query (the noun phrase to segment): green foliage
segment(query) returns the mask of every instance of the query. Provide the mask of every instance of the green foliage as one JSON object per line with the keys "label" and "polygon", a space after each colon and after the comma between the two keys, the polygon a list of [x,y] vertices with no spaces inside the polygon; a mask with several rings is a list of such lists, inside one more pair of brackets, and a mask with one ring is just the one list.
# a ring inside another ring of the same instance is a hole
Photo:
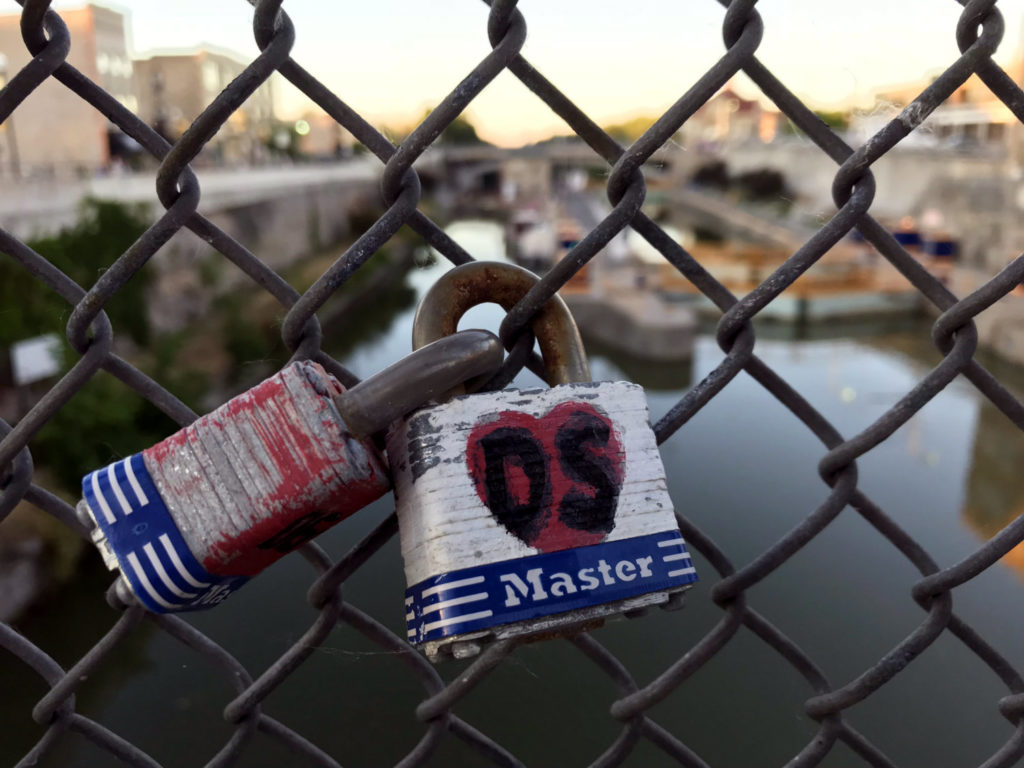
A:
{"label": "green foliage", "polygon": [[[49,471],[59,485],[68,492],[76,492],[83,475],[160,440],[175,429],[173,422],[111,375],[100,371],[61,408],[32,441],[31,446],[34,461]],[[67,347],[65,354],[67,368],[78,356]]]}
{"label": "green foliage", "polygon": [[[87,198],[81,205],[78,222],[55,235],[28,241],[28,245],[85,289],[91,287],[105,270],[147,230],[150,219],[144,207]],[[0,258],[0,306],[4,307],[0,329],[0,346],[7,346],[19,340],[51,332],[62,334],[71,310],[71,306],[39,279],[33,276],[18,262],[4,253]],[[143,268],[108,302],[105,309],[116,331],[126,333],[141,345],[149,339],[145,294],[151,281],[151,272]]]}
{"label": "green foliage", "polygon": [[760,168],[739,175],[732,180],[732,186],[738,193],[741,199],[752,202],[772,202],[782,198],[787,198],[792,195],[787,185],[785,177],[780,171],[769,168]]}
{"label": "green foliage", "polygon": [[609,126],[604,127],[605,132],[617,141],[624,144],[631,144],[643,134],[655,122],[656,118],[649,116],[641,116]]}
{"label": "green foliage", "polygon": [[[460,115],[447,127],[441,133],[435,143],[447,145],[481,145],[486,143],[479,137],[473,124],[464,115]],[[432,110],[426,109],[417,123],[404,129],[398,129],[384,126],[381,130],[392,143],[399,144],[413,131],[415,127],[429,116]]]}
{"label": "green foliage", "polygon": [[[108,373],[99,371],[43,428],[30,443],[36,465],[49,471],[57,485],[69,494],[77,495],[80,478],[86,473],[162,439],[178,427],[171,419]],[[107,268],[145,232],[151,220],[143,207],[90,199],[83,202],[77,223],[52,236],[35,239],[27,244],[85,289],[91,286]],[[147,317],[147,293],[151,280],[151,271],[143,268],[104,307],[117,334],[130,336],[140,345],[148,345],[153,358],[135,362],[193,408],[209,385],[202,373],[177,370],[174,361],[183,337],[171,334],[151,341]],[[71,306],[6,254],[0,258],[0,301],[6,309],[0,328],[0,346],[50,331],[62,337]],[[63,351],[65,372],[80,358],[64,342]]]}
{"label": "green foliage", "polygon": [[466,118],[460,115],[442,132],[438,140],[439,144],[460,145],[471,145],[484,143],[479,137],[473,124]]}
{"label": "green foliage", "polygon": [[[813,113],[831,129],[838,131],[844,131],[849,128],[850,120],[850,116],[849,112],[841,111],[827,111],[817,110]],[[794,135],[802,133],[791,120],[786,119],[780,123],[780,133]]]}
{"label": "green foliage", "polygon": [[849,126],[850,118],[848,113],[843,111],[815,111],[815,114],[827,125],[834,130],[846,130]]}
{"label": "green foliage", "polygon": [[279,326],[280,316],[258,318],[254,318],[252,312],[247,310],[247,295],[227,296],[217,303],[222,320],[223,345],[230,357],[232,370],[238,373],[242,368],[257,361],[270,360],[275,368],[287,361],[288,355],[281,340]]}
{"label": "green foliage", "polygon": [[[46,468],[60,487],[76,496],[81,477],[93,470],[136,452],[161,440],[178,429],[178,425],[161,411],[110,374],[100,370],[41,430],[31,443],[32,456],[37,465]],[[153,363],[145,368],[149,374],[195,411],[199,400],[209,387],[208,377],[197,371],[182,370],[175,365],[178,350],[185,339],[184,333],[159,338],[153,345]],[[80,358],[66,343],[63,349],[65,371]]]}
{"label": "green foliage", "polygon": [[699,167],[692,177],[690,182],[699,187],[709,188],[723,191],[727,190],[730,184],[730,177],[726,163],[720,160],[713,160]]}
{"label": "green foliage", "polygon": [[209,376],[204,372],[183,367],[179,363],[181,350],[191,335],[187,330],[157,337],[150,347],[153,357],[152,365],[147,367],[150,376],[161,383],[192,409],[196,410],[201,399],[210,389]]}

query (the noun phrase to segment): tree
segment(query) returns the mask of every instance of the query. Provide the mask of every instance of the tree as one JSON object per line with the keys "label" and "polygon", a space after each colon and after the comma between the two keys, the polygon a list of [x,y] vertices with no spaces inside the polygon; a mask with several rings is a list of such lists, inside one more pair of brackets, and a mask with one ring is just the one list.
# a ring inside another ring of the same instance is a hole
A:
{"label": "tree", "polygon": [[479,137],[473,124],[464,116],[460,115],[442,132],[438,140],[439,144],[460,145],[471,145],[484,143]]}
{"label": "tree", "polygon": [[815,111],[816,116],[820,118],[824,123],[834,130],[843,131],[849,127],[850,118],[848,112],[838,111]]}
{"label": "tree", "polygon": [[720,160],[714,160],[700,166],[694,174],[691,179],[692,184],[699,187],[714,189],[724,192],[730,186],[730,179],[727,166],[725,162]]}
{"label": "tree", "polygon": [[[477,134],[475,127],[465,115],[459,115],[454,121],[443,130],[435,143],[445,145],[478,145],[487,144]],[[381,130],[393,144],[399,144],[421,123],[431,114],[432,110],[426,109],[417,123],[400,130],[386,127]]]}
{"label": "tree", "polygon": [[621,144],[631,144],[637,140],[642,134],[648,130],[657,118],[647,116],[641,116],[616,124],[604,127],[604,131]]}
{"label": "tree", "polygon": [[779,170],[768,168],[762,168],[746,172],[737,176],[733,181],[732,185],[739,193],[742,199],[753,202],[771,202],[781,199],[791,197],[792,193],[789,189],[784,175]]}
{"label": "tree", "polygon": [[[25,243],[86,290],[146,231],[151,220],[144,207],[87,198],[81,205],[77,222],[54,235],[29,241]],[[0,347],[7,346],[19,340],[47,333],[62,333],[72,307],[47,285],[9,255],[0,252],[0,306],[7,308],[0,326]],[[110,299],[105,309],[115,329],[127,334],[141,345],[149,339],[145,294],[151,282],[151,271],[144,268]]]}

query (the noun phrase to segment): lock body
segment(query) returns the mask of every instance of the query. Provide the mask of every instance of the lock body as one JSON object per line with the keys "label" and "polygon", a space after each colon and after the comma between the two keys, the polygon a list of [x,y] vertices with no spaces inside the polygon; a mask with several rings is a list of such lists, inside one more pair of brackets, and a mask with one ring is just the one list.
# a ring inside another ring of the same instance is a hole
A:
{"label": "lock body", "polygon": [[352,436],[333,401],[345,390],[316,363],[298,361],[153,447],[85,476],[79,509],[96,523],[92,536],[109,568],[118,568],[136,596],[154,613],[191,610],[214,606],[251,577],[287,553],[386,493],[391,487],[385,461],[372,441]]}
{"label": "lock body", "polygon": [[609,616],[667,602],[698,579],[676,522],[642,387],[626,382],[564,384],[534,392],[511,390],[458,397],[445,404],[421,409],[394,427],[388,438],[407,581],[406,610],[408,637],[435,660],[443,653],[467,656],[486,640],[559,633],[592,625]]}

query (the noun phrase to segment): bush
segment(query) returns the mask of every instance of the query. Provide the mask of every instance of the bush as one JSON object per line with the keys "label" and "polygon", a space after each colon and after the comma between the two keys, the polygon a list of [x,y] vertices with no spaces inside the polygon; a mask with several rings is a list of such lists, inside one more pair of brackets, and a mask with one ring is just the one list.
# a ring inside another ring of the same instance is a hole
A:
{"label": "bush", "polygon": [[690,181],[696,186],[715,189],[723,192],[729,188],[730,180],[726,163],[722,161],[712,161],[701,166],[694,174]]}
{"label": "bush", "polygon": [[[151,220],[144,207],[87,198],[81,205],[78,222],[55,235],[28,241],[27,245],[85,289],[89,289],[106,269],[146,231]],[[8,308],[0,325],[0,346],[8,346],[19,340],[53,332],[62,335],[72,307],[49,287],[11,257],[0,257],[0,305]],[[151,281],[151,272],[143,268],[104,307],[116,331],[126,333],[139,344],[145,344],[150,336],[146,307],[146,294]]]}
{"label": "bush", "polygon": [[771,202],[782,198],[791,196],[784,175],[777,170],[764,168],[744,173],[735,178],[733,185],[740,195],[742,199],[755,202]]}

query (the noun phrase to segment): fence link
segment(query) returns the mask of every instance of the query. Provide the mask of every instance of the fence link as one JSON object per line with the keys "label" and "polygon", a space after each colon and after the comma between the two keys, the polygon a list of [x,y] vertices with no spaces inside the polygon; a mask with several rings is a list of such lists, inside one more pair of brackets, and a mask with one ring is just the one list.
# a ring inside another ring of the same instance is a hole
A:
{"label": "fence link", "polygon": [[[992,59],[1005,29],[995,0],[966,0],[955,32],[961,55],[903,111],[861,147],[849,147],[757,59],[764,26],[752,0],[722,0],[725,54],[632,145],[623,148],[521,55],[528,24],[513,0],[492,0],[486,31],[492,49],[398,147],[289,56],[297,33],[279,0],[255,1],[253,29],[261,54],[210,104],[173,146],[67,61],[70,32],[47,0],[23,0],[22,39],[34,58],[0,90],[0,124],[42,83],[52,77],[107,118],[160,162],[155,185],[164,213],[90,286],[78,285],[19,240],[0,230],[0,250],[69,303],[68,340],[80,358],[15,426],[0,424],[0,467],[4,467],[0,520],[24,499],[82,535],[87,534],[70,506],[34,482],[30,440],[93,377],[105,370],[184,426],[197,416],[167,389],[112,351],[114,332],[103,308],[178,230],[189,229],[205,241],[287,309],[281,336],[295,359],[314,359],[349,386],[358,378],[321,350],[322,332],[315,313],[405,224],[455,265],[472,258],[418,207],[421,185],[412,164],[499,74],[508,71],[560,116],[611,169],[606,186],[613,210],[508,313],[501,327],[502,340],[511,350],[535,311],[625,227],[630,226],[722,311],[716,338],[726,357],[654,425],[659,442],[669,439],[742,372],[746,372],[814,434],[825,450],[817,470],[829,490],[826,500],[748,564],[736,565],[716,543],[682,514],[678,521],[684,536],[720,576],[709,594],[722,613],[716,626],[653,679],[639,682],[611,652],[586,633],[572,638],[572,645],[611,680],[619,694],[609,711],[622,730],[593,765],[621,765],[644,739],[681,766],[706,766],[703,760],[650,713],[745,630],[757,637],[807,681],[804,714],[817,725],[813,738],[791,759],[794,765],[820,765],[842,743],[868,766],[893,766],[892,760],[850,724],[846,711],[887,685],[942,636],[953,636],[1006,686],[997,709],[1013,726],[1012,735],[983,765],[1010,766],[1024,755],[1024,682],[1018,670],[953,610],[953,590],[978,576],[1024,539],[1024,516],[1017,518],[962,561],[942,567],[858,486],[856,460],[883,442],[958,376],[966,379],[1017,427],[1024,429],[1024,406],[974,358],[979,340],[973,319],[1024,280],[1023,256],[968,296],[957,297],[919,264],[869,212],[876,189],[870,167],[901,141],[974,73],[1023,122],[1024,93]],[[255,677],[226,650],[179,616],[154,616],[113,590],[107,599],[119,612],[103,639],[67,669],[11,627],[0,623],[0,645],[40,676],[49,688],[31,714],[47,731],[22,762],[33,765],[71,730],[130,766],[157,766],[155,758],[75,708],[75,693],[97,669],[115,663],[120,645],[144,624],[154,626],[216,667],[236,693],[222,713],[234,731],[208,765],[242,765],[256,731],[282,743],[309,765],[340,765],[296,730],[263,712],[264,702],[342,622],[401,660],[425,691],[415,715],[428,729],[400,766],[422,765],[447,737],[469,744],[482,764],[521,765],[513,754],[456,714],[461,701],[517,650],[513,640],[495,643],[451,682],[384,625],[342,598],[342,586],[398,532],[393,514],[337,561],[314,543],[300,551],[319,573],[307,596],[318,616],[299,641]],[[643,165],[718,90],[741,71],[837,166],[832,191],[837,212],[758,287],[738,299],[640,209],[645,197]],[[326,111],[384,164],[381,188],[386,211],[301,295],[253,253],[198,212],[200,181],[189,165],[233,112],[276,71]],[[858,435],[844,436],[755,353],[754,318],[855,227],[940,313],[931,330],[942,360],[889,410]],[[844,513],[859,515],[921,574],[910,595],[924,613],[916,628],[852,680],[830,681],[816,663],[748,600],[748,594]]]}

